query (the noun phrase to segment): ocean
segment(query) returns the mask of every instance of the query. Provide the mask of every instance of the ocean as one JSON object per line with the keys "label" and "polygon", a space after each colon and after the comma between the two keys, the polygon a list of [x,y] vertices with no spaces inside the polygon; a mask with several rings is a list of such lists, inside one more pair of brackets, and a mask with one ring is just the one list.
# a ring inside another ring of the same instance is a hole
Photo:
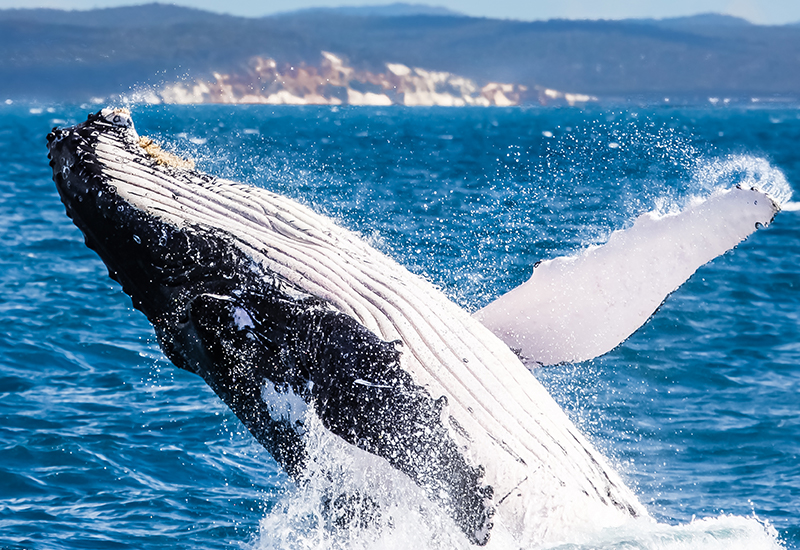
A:
{"label": "ocean", "polygon": [[[368,242],[433,282],[462,307],[474,311],[527,279],[537,261],[572,254],[601,242],[646,211],[671,211],[716,188],[772,179],[797,190],[800,179],[800,105],[718,105],[710,106],[543,108],[459,108],[235,106],[130,106],[140,134],[152,137],[166,149],[194,159],[201,170],[289,195],[360,233]],[[390,534],[331,533],[295,486],[199,377],[173,367],[161,354],[149,323],[131,304],[63,211],[46,157],[45,136],[52,127],[76,124],[102,105],[0,104],[0,248],[0,547],[4,549],[72,549],[450,548],[447,537],[424,536],[415,525],[398,522]],[[590,543],[562,548],[800,548],[800,223],[797,203],[789,202],[770,225],[704,267],[667,299],[650,321],[614,350],[591,361],[533,369],[535,374],[583,431],[616,466],[658,522],[601,533]]]}

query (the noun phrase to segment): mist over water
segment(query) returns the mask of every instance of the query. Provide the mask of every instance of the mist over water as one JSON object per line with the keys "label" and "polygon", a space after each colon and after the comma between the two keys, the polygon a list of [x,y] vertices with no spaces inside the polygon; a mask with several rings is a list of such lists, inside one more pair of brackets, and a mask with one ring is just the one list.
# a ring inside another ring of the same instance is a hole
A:
{"label": "mist over water", "polygon": [[[666,301],[656,316],[621,346],[595,361],[540,369],[535,373],[578,425],[618,467],[659,523],[634,522],[612,533],[593,533],[567,548],[798,548],[800,533],[800,427],[797,392],[800,387],[800,231],[790,192],[800,177],[798,110],[656,109],[615,110],[260,107],[132,107],[139,134],[153,137],[169,150],[193,157],[203,171],[282,192],[330,215],[441,288],[461,305],[473,311],[528,278],[536,261],[576,252],[629,225],[643,211],[669,212],[720,188],[758,185],[787,203],[771,225],[702,269]],[[44,136],[53,125],[75,124],[100,106],[53,106],[33,112],[26,105],[0,107],[0,139],[8,157],[0,166],[0,310],[0,546],[12,548],[334,548],[454,548],[466,544],[459,531],[399,477],[321,433],[312,442],[320,452],[306,483],[296,488],[199,378],[176,369],[162,357],[145,317],[136,312],[64,214],[47,166]],[[362,488],[382,505],[379,519],[363,527],[348,520],[334,526],[323,512],[337,497],[336,488]]]}

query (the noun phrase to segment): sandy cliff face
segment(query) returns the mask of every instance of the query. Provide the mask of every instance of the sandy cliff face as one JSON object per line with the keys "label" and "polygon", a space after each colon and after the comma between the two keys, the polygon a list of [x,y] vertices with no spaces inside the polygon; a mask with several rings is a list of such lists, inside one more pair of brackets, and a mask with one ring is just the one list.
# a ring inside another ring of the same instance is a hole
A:
{"label": "sandy cliff face", "polygon": [[320,66],[280,67],[274,59],[259,57],[252,58],[246,71],[229,74],[213,73],[214,81],[198,79],[193,82],[171,83],[158,90],[142,93],[138,99],[153,103],[192,104],[203,103],[255,104],[380,105],[437,106],[509,106],[532,101],[546,102],[563,101],[570,103],[590,101],[592,97],[564,94],[551,90],[532,90],[517,84],[490,82],[482,86],[469,79],[451,73],[431,71],[387,62],[385,72],[377,73],[357,70],[346,65],[340,57],[323,51]]}

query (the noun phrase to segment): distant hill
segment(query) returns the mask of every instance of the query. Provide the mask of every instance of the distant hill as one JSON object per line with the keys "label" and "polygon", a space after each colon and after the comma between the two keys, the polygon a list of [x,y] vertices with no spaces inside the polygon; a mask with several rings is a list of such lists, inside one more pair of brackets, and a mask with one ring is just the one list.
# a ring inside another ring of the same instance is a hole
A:
{"label": "distant hill", "polygon": [[234,17],[163,4],[80,11],[42,10],[0,10],[0,98],[34,98],[71,101],[128,92],[133,87],[161,86],[178,80],[213,79],[213,73],[236,74],[246,71],[254,57],[274,59],[279,65],[306,66],[318,64],[321,51],[332,52],[356,70],[383,73],[388,63],[463,76],[482,86],[489,82],[511,83],[533,89],[552,89],[618,100],[661,100],[665,97],[684,98],[776,96],[800,98],[800,26],[757,26],[740,19],[712,14],[667,20],[591,21],[556,20],[527,22],[469,17],[408,4],[381,7],[302,11],[259,18]]}
{"label": "distant hill", "polygon": [[658,19],[628,19],[627,22],[634,23],[654,25],[669,28],[690,30],[703,27],[712,28],[748,27],[754,25],[746,19],[733,16],[713,13],[705,13],[689,16]]}
{"label": "distant hill", "polygon": [[94,28],[138,28],[169,27],[175,25],[205,24],[226,19],[232,20],[234,17],[168,4],[150,3],[134,6],[88,10],[68,10],[41,8],[29,9],[12,9],[0,10],[0,22],[21,25],[63,25]]}
{"label": "distant hill", "polygon": [[434,16],[461,16],[462,14],[444,7],[432,6],[421,4],[396,3],[385,5],[359,6],[347,6],[327,8],[310,8],[283,12],[276,15],[289,15],[320,14],[333,14],[349,16],[372,17],[395,17],[425,15]]}

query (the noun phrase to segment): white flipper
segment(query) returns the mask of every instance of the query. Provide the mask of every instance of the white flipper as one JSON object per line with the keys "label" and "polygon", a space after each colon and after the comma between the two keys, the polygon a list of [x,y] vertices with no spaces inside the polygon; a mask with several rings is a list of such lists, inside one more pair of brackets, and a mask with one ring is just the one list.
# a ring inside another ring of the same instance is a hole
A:
{"label": "white flipper", "polygon": [[734,188],[715,193],[704,201],[690,205],[679,213],[661,216],[650,213],[640,216],[629,229],[613,233],[607,243],[586,250],[574,257],[562,257],[540,263],[529,280],[478,311],[474,316],[529,362],[547,365],[591,359],[612,350],[645,323],[667,296],[687,280],[699,267],[740,243],[760,225],[767,225],[780,208],[770,196],[759,190]]}

